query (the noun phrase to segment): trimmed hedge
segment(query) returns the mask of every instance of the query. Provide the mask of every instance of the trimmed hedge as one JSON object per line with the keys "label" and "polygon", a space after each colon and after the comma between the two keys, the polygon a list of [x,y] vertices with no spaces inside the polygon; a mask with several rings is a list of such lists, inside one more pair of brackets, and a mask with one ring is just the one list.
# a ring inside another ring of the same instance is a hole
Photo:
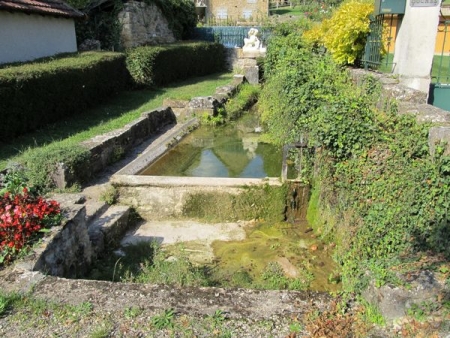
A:
{"label": "trimmed hedge", "polygon": [[202,76],[218,72],[224,70],[225,60],[225,49],[222,45],[217,43],[197,42],[191,43],[185,43],[160,46],[150,46],[138,47],[127,52],[127,67],[136,84],[147,86],[158,86],[165,85],[174,81],[188,78],[194,76]]}
{"label": "trimmed hedge", "polygon": [[83,112],[85,108],[95,105],[125,88],[129,85],[129,75],[126,69],[124,54],[108,52],[87,52],[62,57],[46,59],[37,62],[14,65],[0,69],[0,141],[4,141],[72,115]]}
{"label": "trimmed hedge", "polygon": [[21,163],[26,169],[24,173],[28,183],[28,185],[38,189],[42,194],[57,188],[53,177],[56,172],[59,165],[64,163],[65,171],[65,179],[68,184],[67,188],[87,182],[91,178],[92,172],[90,166],[90,162],[91,154],[89,150],[80,145],[53,143],[48,146],[39,148],[33,148],[25,151],[21,159]]}

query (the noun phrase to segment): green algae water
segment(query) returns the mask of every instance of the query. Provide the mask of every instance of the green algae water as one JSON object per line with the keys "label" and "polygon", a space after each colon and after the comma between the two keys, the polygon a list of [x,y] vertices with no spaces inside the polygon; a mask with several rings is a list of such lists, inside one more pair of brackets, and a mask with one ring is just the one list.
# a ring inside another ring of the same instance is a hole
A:
{"label": "green algae water", "polygon": [[335,244],[326,244],[316,236],[306,220],[306,216],[309,197],[309,187],[296,183],[292,183],[289,188],[286,204],[286,220],[282,222],[249,222],[245,228],[246,234],[246,240],[232,242],[218,241],[213,242],[215,261],[211,279],[217,281],[219,285],[226,286],[245,287],[308,290],[334,292],[340,289],[339,277],[336,272],[337,266],[331,256]]}
{"label": "green algae water", "polygon": [[215,262],[212,272],[211,279],[215,281],[221,286],[266,288],[281,289],[288,288],[300,290],[308,290],[333,292],[339,290],[340,285],[336,283],[336,265],[331,257],[332,247],[319,240],[309,228],[306,221],[298,221],[294,223],[281,222],[276,224],[260,223],[246,228],[247,238],[242,241],[229,242],[217,241],[213,243]]}
{"label": "green algae water", "polygon": [[279,177],[281,173],[282,157],[281,149],[261,141],[261,136],[259,132],[259,115],[248,113],[237,121],[220,127],[202,126],[188,135],[177,145],[154,163],[140,173],[142,175],[167,176],[210,177],[251,178]]}

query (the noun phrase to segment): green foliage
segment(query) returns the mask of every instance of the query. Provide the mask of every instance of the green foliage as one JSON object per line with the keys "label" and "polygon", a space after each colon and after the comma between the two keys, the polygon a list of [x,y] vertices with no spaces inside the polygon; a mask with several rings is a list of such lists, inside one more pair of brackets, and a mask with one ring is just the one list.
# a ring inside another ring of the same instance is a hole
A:
{"label": "green foliage", "polygon": [[119,0],[113,0],[111,8],[105,9],[100,6],[89,9],[94,3],[90,0],[69,0],[68,3],[72,6],[82,11],[86,11],[87,17],[85,20],[77,20],[75,23],[76,36],[78,45],[82,44],[87,39],[92,39],[100,41],[101,49],[106,50],[118,51],[122,49],[120,38],[122,27],[117,14],[123,9],[123,2]]}
{"label": "green foliage", "polygon": [[5,175],[0,175],[0,177],[3,188],[0,188],[0,196],[1,196],[8,192],[14,195],[21,193],[23,189],[27,187],[27,180],[25,176],[24,169],[19,166],[7,168]]}
{"label": "green foliage", "polygon": [[189,218],[204,219],[211,222],[218,222],[244,220],[259,219],[263,219],[267,221],[280,221],[284,220],[286,190],[285,186],[280,187],[266,185],[262,186],[253,186],[243,187],[244,191],[238,195],[234,195],[226,193],[191,193],[183,208],[183,215]]}
{"label": "green foliage", "polygon": [[10,301],[6,296],[0,294],[0,317],[5,314],[9,305]]}
{"label": "green foliage", "polygon": [[225,57],[224,47],[220,44],[215,43],[198,42],[194,43],[183,43],[161,46],[152,46],[138,47],[127,52],[127,67],[136,84],[148,86],[157,86],[164,85],[179,80],[194,76],[201,76],[211,74],[223,70]]}
{"label": "green foliage", "polygon": [[432,315],[433,313],[438,311],[440,309],[441,305],[439,302],[431,300],[426,300],[428,301],[423,301],[419,303],[412,303],[408,309],[406,310],[407,314],[408,315],[413,317],[419,321],[425,321],[427,317]]}
{"label": "green foliage", "polygon": [[216,115],[213,115],[209,112],[200,113],[200,118],[201,124],[203,124],[213,126],[218,126],[224,124],[226,120],[226,112],[224,108],[223,107],[219,107]]}
{"label": "green foliage", "polygon": [[225,105],[225,109],[226,115],[228,120],[234,120],[240,117],[244,111],[248,110],[252,106],[257,102],[259,96],[260,90],[259,86],[246,83],[242,85],[239,89],[237,94],[232,98],[227,101]]}
{"label": "green foliage", "polygon": [[361,59],[364,49],[367,36],[370,31],[370,20],[369,16],[373,13],[374,8],[373,1],[367,0],[351,0],[345,2],[335,11],[330,19],[323,20],[320,25],[316,26],[305,34],[305,38],[312,42],[325,46],[329,51],[337,64],[352,64]]}
{"label": "green foliage", "polygon": [[304,290],[308,289],[311,282],[314,278],[314,276],[306,270],[303,270],[303,277],[293,278],[286,277],[282,268],[279,264],[275,262],[270,262],[267,266],[261,277],[261,281],[259,287],[265,289],[273,289]]}
{"label": "green foliage", "polygon": [[188,255],[181,246],[176,248],[174,256],[169,257],[157,242],[142,242],[135,245],[128,246],[122,249],[126,255],[119,258],[112,254],[107,256],[104,261],[99,262],[94,268],[89,278],[123,282],[142,283],[150,283],[172,285],[180,287],[193,286],[208,286],[209,283],[205,269],[193,265],[188,259]]}
{"label": "green foliage", "polygon": [[231,98],[226,102],[224,106],[218,108],[218,112],[215,116],[211,116],[210,112],[205,112],[201,117],[201,123],[213,126],[224,124],[226,121],[235,120],[241,116],[246,111],[250,108],[257,102],[259,95],[260,91],[260,87],[246,83],[239,87],[238,92]]}
{"label": "green foliage", "polygon": [[289,325],[289,331],[293,333],[299,333],[303,330],[303,326],[302,324],[298,322],[295,322]]}
{"label": "green foliage", "polygon": [[119,197],[119,193],[117,189],[114,186],[110,185],[102,192],[100,196],[100,200],[105,202],[109,205],[112,205],[116,203]]}
{"label": "green foliage", "polygon": [[300,36],[280,29],[269,44],[266,68],[266,82],[261,94],[260,107],[272,139],[280,144],[296,141],[302,136],[307,137],[309,145],[315,148],[315,167],[311,180],[315,186],[310,211],[314,218],[311,223],[328,239],[337,243],[336,258],[341,266],[342,282],[346,291],[358,291],[366,287],[371,278],[378,287],[388,282],[399,283],[391,267],[401,263],[401,258],[417,252],[443,253],[450,258],[448,242],[450,231],[448,212],[450,208],[450,158],[444,155],[444,145],[437,144],[434,158],[429,155],[428,136],[428,125],[417,124],[413,116],[397,115],[395,103],[380,101],[380,87],[373,78],[367,76],[357,88],[346,72],[337,65],[328,54],[304,42]]}
{"label": "green foliage", "polygon": [[0,126],[0,141],[7,141],[11,138],[79,113],[89,107],[104,101],[127,86],[129,77],[125,65],[125,55],[116,53],[89,52],[39,60],[31,63],[12,65],[0,69],[0,118],[2,122]]}
{"label": "green foliage", "polygon": [[290,32],[282,32],[272,38],[267,57],[266,68],[266,82],[261,95],[262,118],[268,127],[275,143],[287,143],[299,141],[301,135],[307,136],[311,145],[318,144],[325,145],[336,157],[345,158],[358,151],[364,146],[373,142],[375,129],[371,123],[372,115],[372,108],[359,91],[349,85],[348,75],[340,70],[339,66],[332,62],[329,55],[316,50],[306,43],[298,33],[300,26]]}
{"label": "green foliage", "polygon": [[151,322],[154,327],[159,330],[166,329],[174,328],[175,325],[174,320],[174,310],[172,309],[166,309],[160,314],[153,317],[152,316]]}
{"label": "green foliage", "polygon": [[91,173],[89,165],[90,153],[86,148],[78,145],[75,146],[55,143],[45,147],[32,149],[32,147],[24,153],[21,158],[22,163],[26,169],[24,173],[30,185],[43,192],[51,190],[56,187],[52,175],[57,167],[61,164],[65,167],[66,179],[69,180],[69,186],[66,188],[70,188],[70,185],[80,184],[87,181],[90,177]]}
{"label": "green foliage", "polygon": [[136,306],[131,306],[133,307],[129,307],[124,310],[124,314],[125,318],[130,319],[136,318],[138,315],[142,313],[142,309]]}
{"label": "green foliage", "polygon": [[169,23],[169,27],[172,31],[177,39],[182,39],[184,40],[188,39],[193,29],[196,25],[197,20],[197,16],[195,12],[195,6],[193,1],[189,0],[145,0],[156,4],[160,8],[163,14]]}

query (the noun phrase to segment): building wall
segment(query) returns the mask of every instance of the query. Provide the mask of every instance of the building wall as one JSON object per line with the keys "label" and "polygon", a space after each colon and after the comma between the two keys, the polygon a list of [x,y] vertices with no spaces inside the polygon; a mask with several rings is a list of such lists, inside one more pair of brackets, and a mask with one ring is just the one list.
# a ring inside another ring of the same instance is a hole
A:
{"label": "building wall", "polygon": [[259,19],[267,17],[269,13],[269,4],[268,0],[207,0],[205,2],[207,6],[206,13],[207,11],[207,19],[237,21],[255,21]]}
{"label": "building wall", "polygon": [[171,43],[176,41],[172,31],[169,29],[169,25],[167,20],[157,6],[153,4],[146,4],[145,2],[129,1],[124,4],[122,11],[118,15],[119,20],[122,25],[121,37],[122,45],[127,48],[130,48],[148,44],[152,45],[157,44]]}
{"label": "building wall", "polygon": [[42,57],[51,56],[59,53],[68,52],[76,52],[77,50],[74,20],[70,19],[56,18],[48,16],[36,15],[28,15],[20,13],[12,13],[0,11],[0,64],[5,63],[21,61],[27,61]]}
{"label": "building wall", "polygon": [[[442,52],[447,53],[444,55],[450,55],[450,25],[445,25],[446,17],[442,16],[441,15],[437,33],[435,48],[435,54],[441,54]],[[384,23],[385,41],[386,43],[387,41],[386,37],[390,36],[391,38],[389,44],[385,43],[385,48],[388,53],[394,53],[395,45],[396,38],[398,33],[398,28],[401,22],[398,16],[392,16],[386,15]]]}

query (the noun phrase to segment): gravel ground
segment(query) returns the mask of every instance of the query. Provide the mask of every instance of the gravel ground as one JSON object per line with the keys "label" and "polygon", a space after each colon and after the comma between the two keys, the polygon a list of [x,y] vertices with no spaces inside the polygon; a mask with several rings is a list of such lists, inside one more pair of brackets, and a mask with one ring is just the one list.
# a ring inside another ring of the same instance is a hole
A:
{"label": "gravel ground", "polygon": [[42,275],[38,273],[3,272],[0,276],[0,289],[6,292],[20,292],[25,295],[18,301],[12,302],[0,318],[0,336],[5,337],[253,337],[309,337],[301,318],[312,309],[324,310],[328,308],[331,297],[324,293],[306,292],[269,291],[238,289],[206,288],[179,288],[161,285],[153,285],[82,280],[73,280]]}

